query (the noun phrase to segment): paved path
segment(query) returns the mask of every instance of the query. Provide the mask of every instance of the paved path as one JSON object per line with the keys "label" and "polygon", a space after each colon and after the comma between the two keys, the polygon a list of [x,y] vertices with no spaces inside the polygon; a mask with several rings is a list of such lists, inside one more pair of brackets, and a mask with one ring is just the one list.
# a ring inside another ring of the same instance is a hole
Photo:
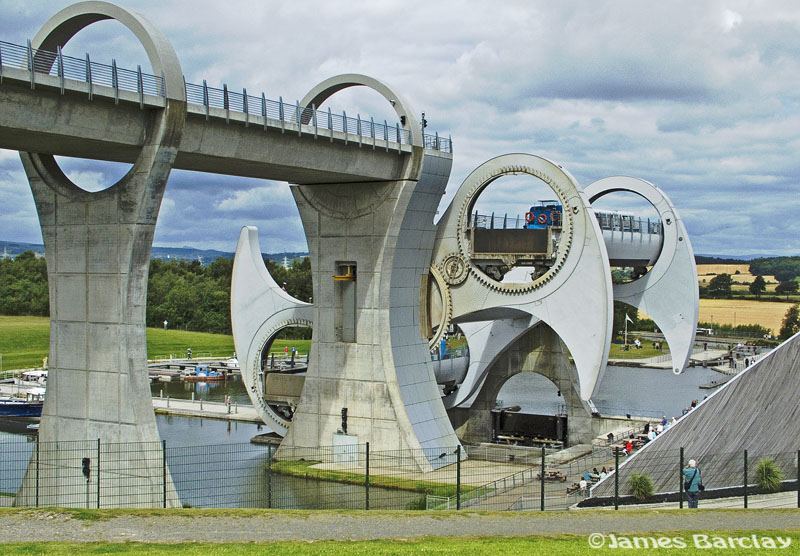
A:
{"label": "paved path", "polygon": [[173,415],[177,415],[249,422],[263,423],[252,405],[231,405],[229,414],[226,404],[219,402],[211,402],[196,400],[152,397],[153,406],[157,413],[165,413]]}
{"label": "paved path", "polygon": [[429,536],[478,536],[501,537],[561,534],[588,535],[592,533],[610,533],[623,534],[703,530],[716,531],[785,530],[800,531],[800,510],[763,510],[731,511],[702,509],[698,511],[643,510],[639,511],[522,512],[502,513],[442,512],[340,512],[257,510],[237,516],[206,510],[163,511],[149,517],[138,517],[133,513],[96,520],[78,520],[56,510],[0,510],[0,541],[5,542],[66,541],[81,542],[109,541],[114,542],[134,541],[155,543],[200,542],[222,543],[241,542],[264,542],[290,540],[326,540],[408,539]]}

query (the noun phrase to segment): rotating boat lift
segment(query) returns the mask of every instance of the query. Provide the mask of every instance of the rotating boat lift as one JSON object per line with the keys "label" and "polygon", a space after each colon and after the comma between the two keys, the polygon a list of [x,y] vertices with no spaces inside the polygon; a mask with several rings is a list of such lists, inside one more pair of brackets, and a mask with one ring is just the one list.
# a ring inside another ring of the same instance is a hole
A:
{"label": "rotating boat lift", "polygon": [[[674,373],[680,373],[688,363],[695,336],[698,308],[697,280],[692,249],[684,226],[673,204],[661,190],[644,180],[620,176],[602,179],[583,190],[567,171],[551,161],[529,154],[508,154],[493,159],[476,168],[464,181],[436,228],[430,271],[420,287],[420,327],[433,350],[451,325],[458,325],[469,343],[469,358],[463,358],[461,370],[434,368],[444,404],[455,422],[457,408],[469,408],[479,395],[495,362],[514,345],[535,349],[527,334],[542,323],[555,334],[537,333],[537,342],[549,342],[545,350],[573,358],[574,372],[568,364],[553,365],[548,377],[571,385],[569,410],[576,423],[584,423],[596,410],[591,401],[605,371],[612,333],[614,299],[645,311],[663,332],[671,348]],[[289,430],[294,403],[281,394],[271,396],[259,362],[280,327],[309,322],[309,305],[293,299],[279,288],[264,269],[255,228],[244,228],[237,249],[232,292],[232,309],[236,350],[242,355],[244,382],[264,421],[282,437]],[[476,199],[495,179],[512,174],[526,174],[544,181],[553,191],[564,211],[559,226],[542,230],[481,230],[473,216]],[[635,193],[651,203],[659,214],[660,222],[637,229],[632,220],[626,225],[620,216],[593,210],[590,203],[615,190]],[[628,283],[612,284],[610,266],[636,267],[638,275]],[[529,270],[530,279],[524,282],[505,281],[504,274],[516,266]],[[592,432],[570,427],[570,443],[585,442]],[[303,378],[292,378],[297,402]],[[567,350],[556,347],[559,338]],[[275,405],[276,399],[285,405],[282,409]]]}

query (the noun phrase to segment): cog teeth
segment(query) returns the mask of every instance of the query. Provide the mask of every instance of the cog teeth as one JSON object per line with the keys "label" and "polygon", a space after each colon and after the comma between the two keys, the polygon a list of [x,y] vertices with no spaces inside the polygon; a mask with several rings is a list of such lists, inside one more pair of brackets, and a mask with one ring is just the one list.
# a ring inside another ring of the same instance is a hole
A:
{"label": "cog teeth", "polygon": [[[442,310],[443,316],[440,322],[440,326],[437,334],[433,335],[429,342],[429,349],[433,349],[444,334],[444,331],[448,329],[452,320],[452,299],[449,285],[438,267],[432,264],[430,270],[431,274],[436,282],[442,296]],[[451,255],[445,258],[446,261]]]}
{"label": "cog teeth", "polygon": [[[464,274],[464,280],[467,274],[471,274],[484,286],[494,291],[511,294],[521,294],[536,290],[540,288],[551,281],[563,266],[572,246],[573,234],[573,212],[568,210],[563,211],[562,243],[559,247],[556,260],[549,270],[539,278],[530,283],[513,286],[496,281],[488,277],[472,263],[466,239],[467,226],[470,217],[469,210],[470,203],[475,195],[480,193],[491,181],[503,175],[524,173],[538,178],[551,187],[561,202],[562,206],[566,207],[567,196],[551,177],[536,169],[521,165],[510,165],[499,168],[495,171],[485,173],[480,181],[470,190],[462,204],[459,215],[457,230],[457,237],[459,252],[462,259],[466,264],[468,272]],[[445,261],[453,255],[449,254]]]}
{"label": "cog teeth", "polygon": [[[304,326],[313,328],[313,322],[307,319],[295,318],[283,320],[272,326],[262,337],[259,348],[256,352],[254,358],[251,362],[252,376],[251,374],[252,385],[257,385],[259,376],[258,370],[261,366],[261,358],[264,350],[272,337],[282,329],[291,326]],[[279,422],[287,427],[291,425],[291,421],[285,419],[274,412],[269,406],[264,398],[260,397],[258,400],[260,406]]]}

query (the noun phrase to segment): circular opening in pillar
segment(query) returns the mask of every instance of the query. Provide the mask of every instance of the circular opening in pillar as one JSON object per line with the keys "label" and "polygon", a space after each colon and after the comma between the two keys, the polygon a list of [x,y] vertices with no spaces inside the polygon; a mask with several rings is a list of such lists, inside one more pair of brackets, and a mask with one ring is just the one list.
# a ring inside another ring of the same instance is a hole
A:
{"label": "circular opening in pillar", "polygon": [[392,106],[380,93],[366,86],[356,86],[340,90],[324,101],[317,107],[325,119],[329,107],[333,118],[340,118],[346,115],[349,121],[348,132],[358,134],[359,118],[361,122],[361,132],[362,138],[367,138],[371,141],[373,130],[377,140],[383,140],[386,132],[392,142],[396,134],[396,127],[399,122],[397,115]]}
{"label": "circular opening in pillar", "polygon": [[[64,61],[65,77],[69,79],[86,80],[86,68],[87,55],[91,66],[92,85],[98,88],[112,89],[115,82],[122,89],[130,89],[138,80],[138,65],[144,75],[153,73],[150,61],[142,44],[130,30],[118,21],[110,19],[96,22],[81,30],[62,47],[62,57]],[[58,165],[69,180],[82,190],[93,193],[110,188],[124,177],[132,167],[132,163],[141,148],[138,144],[132,146],[129,153],[122,153],[120,149],[108,149],[98,153],[96,158],[80,158],[75,155],[83,154],[78,141],[63,141],[55,150],[60,154],[54,157]],[[104,128],[118,139],[127,128],[117,121],[101,119]],[[87,127],[92,117],[104,118],[99,110],[93,117],[90,112],[79,118],[83,119],[82,125]],[[104,107],[109,106],[109,99],[101,97],[99,89],[95,102]],[[113,107],[121,115],[132,108],[123,104]],[[58,75],[58,62],[54,61],[51,71],[51,75]],[[119,159],[126,157],[131,159],[129,163]],[[143,82],[150,82],[149,78],[143,76]],[[139,112],[138,104],[134,109]]]}
{"label": "circular opening in pillar", "polygon": [[133,165],[131,164],[97,160],[60,156],[54,156],[55,160],[61,170],[70,181],[82,190],[93,193],[105,190],[116,184],[129,172]]}
{"label": "circular opening in pillar", "polygon": [[645,198],[635,193],[626,191],[611,191],[596,199],[592,204],[606,247],[612,272],[612,280],[616,283],[623,283],[635,280],[645,275],[657,261],[663,247],[664,237],[663,225],[657,209]]}
{"label": "circular opening in pillar", "polygon": [[291,421],[296,406],[299,400],[308,367],[311,344],[312,328],[304,323],[288,323],[272,334],[266,341],[259,354],[259,377],[258,386],[259,392],[272,411],[287,421]]}
{"label": "circular opening in pillar", "polygon": [[564,201],[555,190],[537,177],[526,174],[511,174],[500,176],[492,181],[470,200],[465,233],[469,239],[470,249],[470,262],[493,281],[505,284],[525,284],[533,282],[549,271],[556,262],[562,241],[562,230],[564,223]]}

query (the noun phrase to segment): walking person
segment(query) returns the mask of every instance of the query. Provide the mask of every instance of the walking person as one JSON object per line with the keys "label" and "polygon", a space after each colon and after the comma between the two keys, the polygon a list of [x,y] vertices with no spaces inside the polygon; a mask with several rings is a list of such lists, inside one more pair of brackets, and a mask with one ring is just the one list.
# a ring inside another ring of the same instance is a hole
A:
{"label": "walking person", "polygon": [[691,459],[686,467],[683,471],[684,485],[688,501],[688,508],[698,508],[698,505],[700,494],[705,488],[702,482],[700,470],[697,468],[695,460]]}

